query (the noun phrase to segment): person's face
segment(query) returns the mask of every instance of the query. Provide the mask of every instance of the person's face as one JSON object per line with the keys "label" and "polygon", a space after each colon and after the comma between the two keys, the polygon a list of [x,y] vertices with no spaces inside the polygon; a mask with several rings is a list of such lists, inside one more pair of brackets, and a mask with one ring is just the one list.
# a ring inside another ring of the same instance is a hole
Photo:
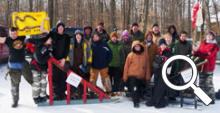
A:
{"label": "person's face", "polygon": [[163,51],[168,47],[164,44],[160,45],[161,50]]}
{"label": "person's face", "polygon": [[133,26],[132,29],[132,30],[135,34],[139,29],[139,27],[137,26]]}
{"label": "person's face", "polygon": [[172,43],[172,37],[168,36],[164,38],[166,39],[165,40],[168,45]]}
{"label": "person's face", "polygon": [[58,32],[59,34],[63,34],[64,32],[64,27],[63,26],[59,26],[58,28]]}
{"label": "person's face", "polygon": [[76,37],[77,43],[80,43],[82,39],[82,36],[79,34],[77,34]]}
{"label": "person's face", "polygon": [[175,30],[173,29],[175,28],[171,28],[170,30],[170,34],[171,32],[173,34]]}
{"label": "person's face", "polygon": [[147,38],[148,41],[151,41],[152,40],[152,36],[150,35],[148,35]]}
{"label": "person's face", "polygon": [[209,34],[207,35],[206,36],[206,40],[210,41],[214,39],[215,38],[211,35]]}
{"label": "person's face", "polygon": [[180,40],[183,41],[185,41],[187,39],[187,35],[185,34],[181,34],[180,36]]}
{"label": "person's face", "polygon": [[160,32],[160,28],[158,26],[154,26],[153,28],[153,32],[156,34]]}
{"label": "person's face", "polygon": [[103,28],[101,25],[98,25],[97,28],[98,32],[102,32]]}
{"label": "person's face", "polygon": [[115,43],[116,41],[117,43],[117,37],[113,36],[112,38],[111,36],[111,41]]}
{"label": "person's face", "polygon": [[16,39],[18,36],[18,35],[17,31],[10,31],[10,36],[12,39]]}
{"label": "person's face", "polygon": [[100,38],[96,33],[93,37],[93,41],[96,42],[100,40]]}
{"label": "person's face", "polygon": [[123,41],[127,42],[129,39],[129,37],[128,36],[124,36],[122,37]]}
{"label": "person's face", "polygon": [[86,35],[90,35],[91,34],[91,30],[89,29],[85,29],[85,33]]}
{"label": "person's face", "polygon": [[135,45],[134,49],[137,51],[140,51],[141,49],[140,45]]}

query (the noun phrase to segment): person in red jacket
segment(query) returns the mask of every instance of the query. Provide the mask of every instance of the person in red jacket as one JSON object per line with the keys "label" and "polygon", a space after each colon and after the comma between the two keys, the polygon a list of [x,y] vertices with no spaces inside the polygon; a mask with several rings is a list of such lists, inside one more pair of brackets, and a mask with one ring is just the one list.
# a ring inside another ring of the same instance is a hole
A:
{"label": "person in red jacket", "polygon": [[205,40],[201,42],[201,43],[198,49],[194,49],[194,55],[197,56],[202,57],[200,58],[207,59],[208,61],[208,62],[204,64],[200,72],[200,86],[213,100],[211,104],[214,104],[215,102],[215,94],[213,84],[213,73],[215,69],[215,65],[217,54],[219,50],[219,48],[217,44],[217,42],[215,38],[215,33],[214,33],[210,31],[206,34]]}

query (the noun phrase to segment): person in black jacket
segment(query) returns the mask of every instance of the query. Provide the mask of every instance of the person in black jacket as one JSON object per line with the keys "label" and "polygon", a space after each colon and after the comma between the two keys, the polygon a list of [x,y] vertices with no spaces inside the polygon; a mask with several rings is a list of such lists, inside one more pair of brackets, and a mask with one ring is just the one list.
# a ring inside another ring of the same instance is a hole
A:
{"label": "person in black jacket", "polygon": [[92,65],[90,71],[90,82],[95,85],[96,85],[97,78],[99,73],[100,73],[103,85],[107,93],[110,93],[112,88],[111,87],[111,83],[110,78],[108,72],[108,66],[112,59],[112,52],[111,50],[105,41],[102,40],[100,35],[99,34],[95,32],[93,35],[92,40],[92,44],[91,49],[92,47],[92,60],[93,58]]}
{"label": "person in black jacket", "polygon": [[[58,22],[56,26],[56,30],[55,32],[51,31],[48,35],[47,37],[50,37],[52,40],[52,56],[56,59],[60,61],[60,66],[64,67],[65,63],[65,60],[68,55],[69,51],[70,41],[70,36],[64,33],[65,28],[65,24],[61,22]],[[54,99],[57,100],[61,100],[65,98],[66,82],[65,84],[66,78],[66,73],[65,73],[59,69],[55,66],[53,66],[53,81],[54,95]]]}
{"label": "person in black jacket", "polygon": [[159,42],[159,52],[156,56],[153,63],[153,68],[154,80],[154,84],[155,84],[153,89],[153,93],[151,99],[148,101],[146,103],[147,106],[155,106],[155,108],[162,108],[168,105],[167,101],[165,97],[168,90],[168,89],[165,83],[162,78],[162,67],[165,62],[168,58],[172,56],[171,50],[168,48],[166,43],[165,39],[160,39]]}

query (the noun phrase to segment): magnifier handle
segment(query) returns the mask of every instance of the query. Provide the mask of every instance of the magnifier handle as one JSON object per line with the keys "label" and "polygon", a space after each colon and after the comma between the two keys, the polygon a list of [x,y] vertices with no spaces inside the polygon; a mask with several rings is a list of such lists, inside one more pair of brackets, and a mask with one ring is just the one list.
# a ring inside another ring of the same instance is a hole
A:
{"label": "magnifier handle", "polygon": [[205,105],[209,105],[212,101],[212,100],[200,87],[196,87],[192,89],[194,89],[194,93],[198,96],[197,97],[201,99]]}

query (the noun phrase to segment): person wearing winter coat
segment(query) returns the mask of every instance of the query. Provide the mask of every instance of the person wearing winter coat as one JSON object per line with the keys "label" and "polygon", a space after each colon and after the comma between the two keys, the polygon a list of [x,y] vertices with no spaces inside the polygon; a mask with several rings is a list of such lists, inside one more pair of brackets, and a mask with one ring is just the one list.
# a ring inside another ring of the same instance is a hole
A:
{"label": "person wearing winter coat", "polygon": [[122,89],[122,74],[121,69],[122,65],[121,64],[120,53],[122,46],[120,42],[118,40],[118,36],[116,32],[112,32],[110,36],[110,40],[108,41],[108,45],[110,48],[112,52],[112,59],[109,65],[109,73],[111,80],[112,88],[112,92],[119,94],[119,93]]}
{"label": "person wearing winter coat", "polygon": [[[73,71],[84,79],[88,81],[89,81],[90,76],[89,72],[92,61],[92,51],[89,43],[83,36],[83,32],[79,30],[76,30],[74,34],[75,34],[75,37],[73,38],[71,38],[70,48],[68,56],[66,60],[69,64],[70,69],[73,70]],[[73,86],[73,91],[75,94],[76,95],[72,94],[73,98],[77,97],[78,98],[79,96],[80,98],[83,93],[83,86],[80,85],[78,88],[78,90],[74,87]],[[78,91],[77,92],[77,93],[74,92]]]}
{"label": "person wearing winter coat", "polygon": [[194,55],[197,56],[202,57],[200,58],[206,59],[209,61],[203,65],[199,75],[199,82],[200,86],[206,93],[207,94],[211,97],[213,101],[210,103],[213,104],[215,103],[215,92],[213,82],[213,75],[215,68],[215,64],[217,56],[218,50],[219,52],[219,46],[218,48],[217,42],[215,38],[215,33],[211,31],[209,31],[206,35],[205,40],[201,42],[200,46],[199,46],[198,50],[194,50]]}
{"label": "person wearing winter coat", "polygon": [[158,52],[158,46],[154,43],[152,39],[153,39],[153,33],[152,32],[148,32],[145,36],[145,42],[144,42],[147,48],[148,48],[148,52],[149,60],[150,70],[149,70],[151,77],[153,74],[153,61],[155,57]]}
{"label": "person wearing winter coat", "polygon": [[143,42],[144,40],[144,33],[140,31],[138,23],[133,23],[131,27],[131,32],[130,33],[132,41],[139,40],[137,41]]}
{"label": "person wearing winter coat", "polygon": [[132,43],[131,38],[129,34],[128,30],[124,30],[122,33],[121,38],[122,47],[121,48],[120,55],[121,59],[120,57],[121,61],[122,67],[124,67],[125,62],[128,55],[131,51],[131,47]]}
{"label": "person wearing winter coat", "polygon": [[[56,60],[60,61],[60,66],[64,67],[65,65],[66,59],[68,55],[69,51],[70,41],[70,36],[65,33],[65,24],[63,22],[59,21],[58,20],[56,27],[56,31],[52,31],[46,36],[49,37],[52,39],[52,55]],[[57,100],[61,100],[65,99],[66,95],[65,96],[66,86],[66,73],[59,69],[58,67],[54,66],[53,67],[53,81],[54,99]]]}
{"label": "person wearing winter coat", "polygon": [[126,59],[126,64],[125,62],[123,77],[124,82],[127,82],[128,86],[128,90],[131,94],[132,100],[135,108],[138,108],[140,103],[140,99],[142,95],[141,93],[142,87],[145,82],[150,80],[150,76],[149,69],[150,68],[149,63],[148,51],[146,47],[139,41],[134,41],[132,44],[132,50],[129,54]]}
{"label": "person wearing winter coat", "polygon": [[34,44],[35,49],[32,57],[31,64],[30,62],[32,69],[33,77],[32,92],[33,92],[32,96],[36,104],[44,102],[48,101],[47,100],[46,90],[47,86],[47,77],[48,61],[51,55],[52,48],[51,47],[51,40],[47,38],[46,37],[46,33],[40,35],[36,38],[32,38],[28,40],[28,42]]}
{"label": "person wearing winter coat", "polygon": [[108,45],[105,41],[103,41],[100,35],[96,31],[93,35],[92,40],[92,47],[91,45],[92,51],[92,59],[93,59],[90,71],[90,82],[94,85],[96,85],[97,80],[99,73],[101,76],[101,80],[104,87],[106,91],[106,93],[110,93],[112,89],[111,86],[111,84],[110,77],[108,73],[109,68],[108,67],[112,59],[112,52]]}
{"label": "person wearing winter coat", "polygon": [[96,28],[95,31],[97,33],[100,35],[102,41],[107,42],[108,42],[108,41],[110,38],[108,33],[107,32],[104,28],[104,23],[102,22],[100,22]]}
{"label": "person wearing winter coat", "polygon": [[155,25],[154,23],[152,27],[153,37],[153,42],[158,45],[159,43],[160,38],[161,40],[161,35],[159,26],[156,22]]}
{"label": "person wearing winter coat", "polygon": [[172,54],[170,50],[167,46],[166,41],[164,39],[160,39],[159,42],[159,50],[157,55],[154,60],[153,68],[154,78],[154,84],[155,84],[153,89],[153,93],[151,99],[148,101],[146,103],[147,106],[154,106],[156,108],[163,108],[167,106],[166,93],[168,89],[162,78],[162,67],[165,62],[168,58],[172,56]]}
{"label": "person wearing winter coat", "polygon": [[92,34],[93,30],[91,26],[85,26],[84,29],[84,39],[91,43]]}
{"label": "person wearing winter coat", "polygon": [[[187,40],[187,32],[183,31],[180,34],[179,40],[174,44],[173,49],[173,54],[176,55],[188,55],[192,54],[192,44],[190,44]],[[173,70],[172,73],[177,73],[182,70],[188,67],[189,66],[187,62],[183,61],[175,61],[174,63],[174,67],[171,69]]]}

